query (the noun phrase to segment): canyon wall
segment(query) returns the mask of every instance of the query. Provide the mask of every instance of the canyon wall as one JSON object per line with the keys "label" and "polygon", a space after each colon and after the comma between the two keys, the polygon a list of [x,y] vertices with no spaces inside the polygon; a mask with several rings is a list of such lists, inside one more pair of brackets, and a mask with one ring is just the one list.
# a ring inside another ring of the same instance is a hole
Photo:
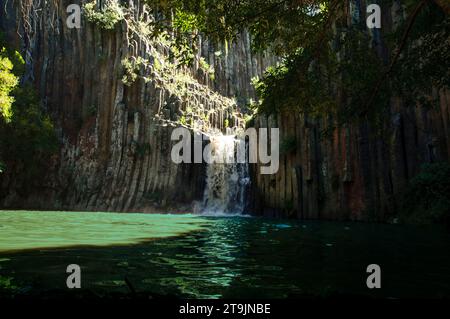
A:
{"label": "canyon wall", "polygon": [[[62,149],[50,159],[47,174],[31,194],[20,193],[20,172],[5,174],[0,178],[0,206],[6,208],[36,208],[82,210],[145,211],[191,210],[191,202],[202,198],[205,184],[205,166],[201,164],[174,164],[169,157],[173,143],[170,139],[173,128],[182,125],[191,129],[192,134],[213,129],[224,130],[226,126],[244,126],[241,107],[255,94],[249,80],[277,61],[275,57],[253,54],[250,49],[250,35],[244,32],[227,48],[199,36],[198,51],[193,67],[176,68],[168,62],[169,47],[161,40],[148,38],[139,31],[139,23],[152,18],[141,0],[121,1],[127,9],[126,18],[117,23],[113,30],[105,30],[83,17],[80,29],[66,27],[67,5],[86,3],[72,0],[10,1],[0,0],[0,29],[25,58],[27,71],[24,80],[32,82],[42,99],[43,106],[51,115],[57,129]],[[320,133],[330,123],[292,112],[269,116],[259,115],[254,122],[256,127],[280,127],[280,144],[296,144],[281,150],[279,172],[273,175],[260,175],[258,165],[251,165],[251,213],[258,215],[313,219],[385,220],[397,210],[398,197],[410,178],[418,172],[422,163],[448,161],[450,152],[449,91],[433,92],[440,101],[439,108],[427,109],[417,105],[409,105],[394,96],[387,107],[391,116],[383,124],[382,135],[366,121],[337,128],[325,139]],[[383,6],[383,32],[388,32],[402,13],[398,0],[393,7]],[[365,1],[353,0],[348,8],[349,24],[353,15],[364,16]],[[382,43],[378,43],[380,54],[387,54]],[[201,58],[215,71],[205,70]]]}
{"label": "canyon wall", "polygon": [[[438,107],[432,109],[423,107],[418,104],[409,105],[397,97],[392,97],[386,107],[390,112],[381,129],[373,127],[368,121],[364,120],[335,129],[329,137],[323,137],[321,133],[329,123],[326,119],[318,120],[302,114],[287,113],[269,116],[258,116],[255,122],[255,127],[279,127],[281,150],[279,172],[273,175],[259,175],[259,165],[252,165],[252,190],[254,213],[269,216],[279,216],[295,218],[318,219],[387,220],[397,212],[400,195],[409,180],[419,172],[421,164],[444,161],[448,163],[450,154],[450,95],[448,90],[434,91],[434,95],[439,101]],[[383,43],[375,41],[381,38],[377,32],[389,32],[402,16],[401,2],[395,1],[392,7],[382,6],[383,28],[379,31],[375,29],[372,35],[379,52],[386,54]],[[367,1],[352,0],[348,9],[349,25],[353,19],[364,18]],[[290,142],[295,144],[283,151],[283,145]]]}
{"label": "canyon wall", "polygon": [[[193,67],[178,68],[168,61],[169,47],[162,40],[149,38],[140,32],[139,26],[153,18],[141,0],[122,1],[126,16],[111,30],[105,30],[87,20],[83,14],[81,28],[68,28],[66,7],[73,3],[82,5],[80,1],[66,0],[43,0],[1,1],[1,28],[11,44],[19,50],[25,58],[27,71],[24,80],[32,82],[38,91],[44,107],[52,116],[61,142],[61,151],[49,160],[49,167],[45,178],[32,194],[20,194],[19,172],[3,175],[1,182],[2,191],[1,206],[8,207],[82,210],[142,211],[164,209],[168,207],[189,210],[191,202],[202,198],[205,180],[205,166],[201,164],[174,164],[169,156],[173,143],[170,138],[173,128],[182,125],[191,129],[193,133],[215,129],[223,130],[227,126],[243,127],[244,123],[236,100],[241,103],[253,95],[250,78],[261,73],[274,59],[250,53],[250,36],[245,32],[225,50],[224,44],[214,44],[200,37],[199,50]],[[200,56],[209,63],[215,75],[200,68]]]}

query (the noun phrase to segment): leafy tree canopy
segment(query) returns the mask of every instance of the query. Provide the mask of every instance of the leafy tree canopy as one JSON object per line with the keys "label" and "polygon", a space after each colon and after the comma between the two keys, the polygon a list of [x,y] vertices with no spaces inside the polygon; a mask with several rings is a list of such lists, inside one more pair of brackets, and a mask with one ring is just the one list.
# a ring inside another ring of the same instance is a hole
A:
{"label": "leafy tree canopy", "polygon": [[[170,30],[185,47],[185,51],[194,50],[197,34],[204,34],[216,41],[230,41],[245,29],[251,32],[253,50],[258,51],[269,50],[282,58],[281,63],[268,69],[262,78],[253,81],[260,99],[255,106],[259,112],[273,113],[286,109],[306,112],[319,115],[334,114],[338,124],[363,116],[377,122],[387,103],[390,95],[397,94],[422,103],[431,102],[430,92],[432,87],[439,88],[448,85],[449,36],[448,7],[445,1],[403,0],[407,17],[398,28],[389,32],[367,29],[363,18],[349,26],[346,14],[349,1],[323,0],[148,0],[146,1],[161,17],[154,22],[155,33]],[[376,51],[376,44],[383,42],[393,58]],[[383,0],[381,5],[391,7],[392,0]],[[360,8],[360,16],[365,17],[365,8]],[[402,52],[395,58],[395,52]]]}
{"label": "leafy tree canopy", "polygon": [[11,106],[14,100],[14,99],[11,93],[18,83],[18,78],[12,73],[13,65],[9,58],[6,55],[6,49],[1,47],[0,54],[0,115],[5,120],[9,121],[11,117]]}
{"label": "leafy tree canopy", "polygon": [[19,84],[19,78],[25,73],[25,63],[21,55],[16,51],[7,47],[5,42],[0,36],[0,45],[3,49],[0,53],[0,94],[5,94],[6,98],[1,100],[3,116],[0,116],[0,173],[20,171],[26,185],[31,188],[35,178],[44,172],[43,168],[48,162],[48,157],[57,150],[57,140],[52,122],[49,117],[42,109],[38,95],[30,84]]}

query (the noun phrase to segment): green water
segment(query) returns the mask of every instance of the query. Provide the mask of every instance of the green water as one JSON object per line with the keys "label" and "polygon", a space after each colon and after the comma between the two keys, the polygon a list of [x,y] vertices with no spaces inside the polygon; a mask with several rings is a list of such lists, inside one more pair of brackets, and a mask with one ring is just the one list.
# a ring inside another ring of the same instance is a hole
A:
{"label": "green water", "polygon": [[152,215],[131,213],[130,214],[118,213],[84,212],[49,212],[27,211],[0,211],[0,252],[5,251],[41,248],[53,248],[88,245],[105,246],[124,244],[135,244],[145,240],[180,235],[195,230],[199,230],[209,222],[193,215],[168,215],[156,214]]}
{"label": "green water", "polygon": [[[394,298],[411,297],[450,297],[450,235],[444,228],[352,223],[308,222],[238,217],[203,217],[191,215],[168,215],[56,212],[4,212],[0,213],[0,290],[3,295],[37,294],[55,290],[66,290],[66,266],[75,263],[82,267],[82,289],[100,295],[130,292],[124,279],[128,278],[137,292],[194,298],[247,297],[262,297],[273,298],[338,295],[357,295]],[[366,285],[366,266],[373,263],[380,264],[382,272],[382,289],[369,290]]]}

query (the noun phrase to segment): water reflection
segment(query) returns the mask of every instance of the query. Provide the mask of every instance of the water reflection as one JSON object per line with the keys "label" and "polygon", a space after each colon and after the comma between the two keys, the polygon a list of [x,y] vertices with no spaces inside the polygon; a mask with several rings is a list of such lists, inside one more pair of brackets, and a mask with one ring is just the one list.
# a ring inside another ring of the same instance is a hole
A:
{"label": "water reflection", "polygon": [[[227,218],[219,223],[212,223],[207,231],[180,239],[170,246],[176,250],[174,257],[167,257],[167,253],[147,261],[161,268],[173,268],[168,277],[160,278],[161,285],[174,289],[178,289],[183,295],[190,296],[195,296],[201,298],[210,298],[219,297],[222,295],[212,293],[213,290],[221,291],[230,285],[234,278],[239,277],[241,273],[239,266],[236,262],[237,257],[245,250],[248,245],[243,237],[243,223],[238,219]],[[143,279],[143,283],[151,283],[152,279]],[[159,243],[166,249],[169,247],[166,243]],[[177,275],[176,281],[172,279],[174,271]]]}
{"label": "water reflection", "polygon": [[[83,287],[100,295],[115,292],[128,292],[125,277],[132,283],[136,291],[193,298],[247,297],[276,298],[342,294],[390,297],[431,297],[450,296],[450,235],[439,227],[421,228],[396,225],[376,225],[353,223],[300,222],[238,217],[228,218],[202,217],[199,229],[173,237],[164,238],[127,246],[103,247],[92,247],[7,253],[0,254],[0,274],[5,278],[13,278],[11,283],[21,288],[26,287],[32,292],[65,288],[65,267],[70,263],[81,264],[83,275]],[[367,264],[378,263],[382,269],[382,290],[368,290],[365,284]]]}

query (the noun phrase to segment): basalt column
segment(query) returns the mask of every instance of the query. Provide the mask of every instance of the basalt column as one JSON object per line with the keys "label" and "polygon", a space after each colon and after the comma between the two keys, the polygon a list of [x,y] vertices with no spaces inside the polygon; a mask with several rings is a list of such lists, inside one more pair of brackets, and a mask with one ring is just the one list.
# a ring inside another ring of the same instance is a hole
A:
{"label": "basalt column", "polygon": [[[20,51],[26,60],[26,81],[32,82],[42,99],[42,107],[50,113],[58,132],[61,148],[56,157],[49,162],[48,175],[34,194],[24,197],[9,187],[15,176],[4,177],[5,190],[0,198],[1,206],[83,210],[141,211],[171,208],[190,209],[191,201],[202,198],[205,179],[205,166],[201,164],[174,164],[169,156],[174,143],[170,137],[173,129],[182,125],[195,132],[244,125],[238,104],[253,96],[249,78],[259,74],[273,59],[251,53],[249,35],[244,33],[226,48],[202,38],[199,45],[200,49],[192,67],[177,68],[167,59],[171,48],[163,41],[149,37],[138,27],[153,18],[150,9],[141,0],[113,2],[122,7],[123,15],[110,30],[86,18],[86,12],[82,13],[81,28],[68,28],[66,7],[72,3],[82,5],[87,1],[44,0],[8,1],[0,0],[1,12],[1,28],[10,43]],[[201,68],[200,58],[208,62],[212,70],[208,72]]]}

